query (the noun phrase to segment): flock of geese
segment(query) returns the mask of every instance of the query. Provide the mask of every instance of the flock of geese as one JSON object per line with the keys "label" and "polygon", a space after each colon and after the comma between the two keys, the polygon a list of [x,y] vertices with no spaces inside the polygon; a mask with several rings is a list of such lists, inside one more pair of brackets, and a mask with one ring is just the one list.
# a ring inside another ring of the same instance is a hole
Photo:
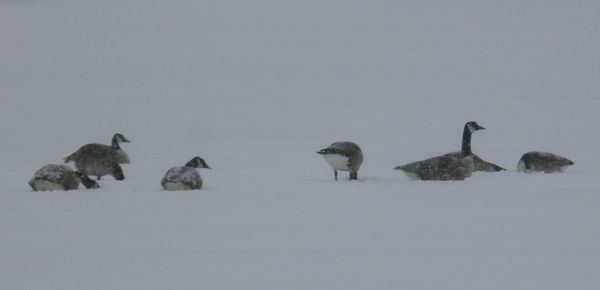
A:
{"label": "flock of geese", "polygon": [[[98,181],[103,176],[108,175],[112,176],[117,180],[125,180],[121,164],[129,164],[130,160],[126,153],[121,149],[120,143],[130,143],[122,134],[117,133],[113,136],[111,145],[97,144],[86,144],[64,159],[64,163],[73,162],[77,170],[72,170],[68,165],[49,164],[38,170],[30,180],[29,184],[34,191],[61,190],[69,190],[78,189],[80,184],[89,189],[101,187],[89,176],[96,176]],[[475,131],[486,129],[473,121],[465,123],[463,133],[461,151],[446,154],[398,166],[393,169],[403,171],[409,178],[420,180],[463,180],[469,177],[476,171],[494,172],[506,170],[504,168],[484,160],[471,151],[471,137]],[[349,172],[349,180],[358,180],[358,172],[363,160],[363,155],[359,146],[352,142],[336,142],[316,153],[323,156],[334,172],[334,179],[338,180],[338,171],[344,171]],[[203,184],[202,179],[197,169],[202,168],[211,169],[202,157],[194,157],[183,166],[170,168],[165,174],[161,181],[162,188],[168,191],[201,189]],[[539,171],[549,173],[562,171],[567,167],[575,163],[564,157],[547,152],[533,151],[523,154],[517,165],[517,171],[528,172]]]}
{"label": "flock of geese", "polygon": [[[48,164],[37,171],[28,183],[34,191],[67,190],[77,189],[81,183],[88,189],[99,188],[99,184],[88,176],[96,176],[98,181],[103,176],[108,175],[112,176],[117,180],[125,180],[121,164],[129,164],[130,160],[128,156],[120,147],[120,143],[130,143],[122,134],[118,133],[113,136],[111,146],[97,143],[87,144],[81,147],[76,151],[63,159],[65,163],[73,161],[77,170],[72,170],[68,165]],[[164,189],[169,191],[182,190],[201,189],[203,184],[202,179],[196,168],[203,168],[210,169],[207,163],[201,157],[194,157],[183,166],[170,168],[161,180],[161,184]]]}
{"label": "flock of geese", "polygon": [[[463,180],[471,176],[474,171],[494,172],[506,170],[504,168],[484,160],[471,151],[471,137],[475,131],[486,129],[473,121],[465,123],[463,132],[461,152],[454,152],[398,166],[394,170],[402,170],[410,179],[425,180]],[[349,180],[357,180],[358,172],[363,160],[363,155],[359,146],[351,142],[335,142],[328,147],[317,152],[324,157],[333,170],[335,181],[338,177],[338,171],[349,171]],[[517,170],[524,172],[534,172],[539,171],[547,173],[562,171],[568,166],[573,165],[573,161],[561,156],[547,152],[533,151],[523,154],[518,163]]]}

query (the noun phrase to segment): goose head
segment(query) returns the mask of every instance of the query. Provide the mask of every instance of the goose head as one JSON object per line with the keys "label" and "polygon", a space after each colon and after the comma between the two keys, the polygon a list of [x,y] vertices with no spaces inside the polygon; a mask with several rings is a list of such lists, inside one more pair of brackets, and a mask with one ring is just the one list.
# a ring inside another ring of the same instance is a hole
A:
{"label": "goose head", "polygon": [[476,131],[485,129],[484,127],[480,126],[477,122],[473,121],[470,121],[465,124],[465,129],[467,129],[470,133],[474,133]]}
{"label": "goose head", "polygon": [[203,158],[197,156],[193,158],[188,162],[187,162],[185,166],[187,166],[195,168],[202,168],[211,169],[210,165],[209,167],[208,165]]}
{"label": "goose head", "polygon": [[322,155],[333,154],[334,152],[334,150],[332,148],[328,147],[316,152],[318,154]]}
{"label": "goose head", "polygon": [[117,133],[113,136],[112,141],[112,143],[130,143],[130,141],[125,138],[122,134],[118,133]]}

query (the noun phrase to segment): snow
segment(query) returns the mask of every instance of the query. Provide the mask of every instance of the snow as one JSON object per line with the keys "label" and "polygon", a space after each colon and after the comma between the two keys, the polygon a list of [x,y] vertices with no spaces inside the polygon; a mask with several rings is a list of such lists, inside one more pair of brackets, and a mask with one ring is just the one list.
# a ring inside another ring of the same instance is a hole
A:
{"label": "snow", "polygon": [[[0,289],[466,289],[597,289],[600,284],[600,202],[598,113],[600,109],[600,25],[598,1],[315,1],[188,1],[128,0],[84,1],[62,0],[42,1],[0,0],[0,136]],[[132,142],[123,148],[132,161],[123,167],[126,179],[120,182],[105,176],[96,190],[33,192],[26,182],[43,164],[61,164],[61,159],[85,143],[105,143],[118,131]],[[464,122],[474,120],[487,129],[473,136],[472,149],[479,157],[509,169],[500,173],[475,173],[466,181],[444,182],[412,181],[392,167],[459,150]],[[338,140],[350,140],[361,146],[365,158],[357,181],[333,180],[330,168],[315,151]],[[203,190],[170,192],[162,190],[159,180],[172,165],[183,164],[194,156],[202,156],[214,169],[202,171]],[[515,171],[521,154],[534,150],[560,153],[575,162],[564,174],[526,174]]]}

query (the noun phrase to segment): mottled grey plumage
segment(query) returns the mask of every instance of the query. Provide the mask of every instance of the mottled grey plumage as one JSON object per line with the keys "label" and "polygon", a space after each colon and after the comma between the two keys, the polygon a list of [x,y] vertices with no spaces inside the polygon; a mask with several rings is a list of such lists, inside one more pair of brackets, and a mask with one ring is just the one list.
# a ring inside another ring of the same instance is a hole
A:
{"label": "mottled grey plumage", "polygon": [[[501,171],[505,170],[505,169],[495,164],[486,161],[482,159],[471,151],[471,136],[474,131],[485,129],[477,124],[476,122],[467,122],[464,127],[463,132],[462,140],[461,151],[448,153],[444,155],[458,158],[466,155],[464,152],[470,152],[473,159],[474,167],[474,171],[494,172]],[[473,127],[475,123],[479,128]]]}
{"label": "mottled grey plumage", "polygon": [[517,167],[518,171],[528,172],[541,171],[547,173],[551,173],[559,171],[561,172],[565,170],[566,167],[574,164],[574,162],[564,157],[554,154],[547,152],[532,151],[524,154],[519,161]]}
{"label": "mottled grey plumage", "polygon": [[166,190],[172,191],[177,190],[185,190],[202,189],[203,181],[197,169],[195,168],[202,168],[211,169],[208,165],[202,158],[198,157],[193,157],[185,166],[181,167],[174,167],[168,170],[162,179],[161,182],[162,187]]}
{"label": "mottled grey plumage", "polygon": [[330,146],[319,151],[317,153],[323,156],[334,171],[334,177],[337,181],[338,171],[349,171],[349,180],[356,180],[357,178],[358,171],[363,161],[363,155],[359,146],[351,142],[333,142]]}
{"label": "mottled grey plumage", "polygon": [[485,161],[474,155],[471,150],[471,135],[476,131],[486,129],[475,122],[471,121],[465,124],[463,132],[462,148],[460,152],[454,152],[420,161],[415,162],[395,167],[394,169],[404,171],[411,179],[432,180],[462,180],[471,176],[473,171],[479,170],[486,171],[498,171],[503,169],[496,165]]}
{"label": "mottled grey plumage", "polygon": [[99,186],[97,183],[79,172],[75,172],[69,167],[65,165],[60,165],[50,164],[43,167],[37,171],[28,183],[34,191],[63,190],[71,190],[78,189],[80,183],[83,183],[86,188],[98,188]]}
{"label": "mottled grey plumage", "polygon": [[[504,171],[505,169],[497,165],[490,162],[485,161],[475,154],[472,154],[473,161],[474,165],[474,171],[493,172]],[[462,156],[464,154],[461,152],[451,152],[453,153],[449,153],[445,154],[445,156],[456,157]]]}
{"label": "mottled grey plumage", "polygon": [[118,180],[122,180],[113,174],[115,170],[114,165],[117,164],[127,164],[130,162],[128,156],[120,147],[119,143],[123,142],[130,143],[122,134],[115,134],[112,139],[112,145],[110,146],[102,144],[88,144],[81,147],[69,156],[64,159],[65,163],[74,160],[76,168],[84,174],[90,176],[97,176],[99,180],[101,176],[108,175],[112,175]]}
{"label": "mottled grey plumage", "polygon": [[111,174],[115,179],[120,181],[125,179],[123,171],[120,165],[118,164],[114,164],[112,170],[112,174]]}
{"label": "mottled grey plumage", "polygon": [[451,156],[443,155],[395,167],[396,170],[403,170],[411,179],[430,180],[463,180],[471,176],[474,169],[472,156]]}

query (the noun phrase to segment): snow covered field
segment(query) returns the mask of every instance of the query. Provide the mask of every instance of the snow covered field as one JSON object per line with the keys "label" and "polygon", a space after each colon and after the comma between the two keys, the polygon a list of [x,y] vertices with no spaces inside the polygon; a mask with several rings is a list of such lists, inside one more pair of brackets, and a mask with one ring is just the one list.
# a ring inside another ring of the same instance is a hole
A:
{"label": "snow covered field", "polygon": [[[430,289],[467,290],[600,289],[600,122],[600,1],[344,1],[340,0],[276,1],[0,0],[0,289]],[[133,142],[122,146],[133,162],[124,166],[126,181],[103,178],[100,189],[63,192],[32,192],[26,183],[36,170],[48,163],[58,163],[84,143],[107,143],[117,131]],[[473,135],[473,151],[485,159],[510,169],[502,173],[478,173],[464,182],[412,182],[392,167],[459,149],[463,124],[472,119],[488,129]],[[357,182],[348,182],[346,173],[335,183],[331,169],[315,152],[335,141],[352,140],[362,147],[365,157]],[[181,166],[195,155],[203,156],[213,169],[201,171],[205,186],[201,191],[164,192],[159,180],[171,166]],[[577,162],[563,174],[526,174],[515,172],[518,157],[530,150],[551,151]]]}

